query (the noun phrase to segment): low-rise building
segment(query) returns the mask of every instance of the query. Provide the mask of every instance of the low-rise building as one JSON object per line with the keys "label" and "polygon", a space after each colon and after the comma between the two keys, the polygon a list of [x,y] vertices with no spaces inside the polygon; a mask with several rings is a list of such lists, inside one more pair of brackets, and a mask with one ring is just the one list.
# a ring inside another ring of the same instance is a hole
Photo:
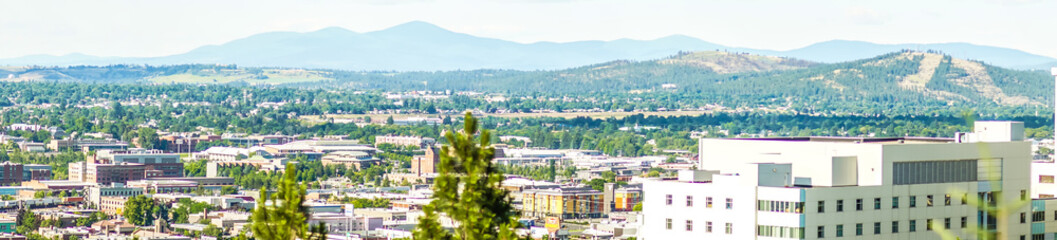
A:
{"label": "low-rise building", "polygon": [[22,181],[45,180],[51,180],[52,176],[52,168],[50,165],[36,164],[23,164],[22,169],[23,172],[22,177]]}
{"label": "low-rise building", "polygon": [[320,156],[327,153],[342,151],[357,151],[370,153],[374,153],[377,149],[369,145],[361,144],[356,140],[302,140],[279,145],[264,145],[265,149],[274,156],[303,155],[309,155],[309,157],[316,155]]}
{"label": "low-rise building", "polygon": [[104,196],[106,197],[101,197],[98,206],[100,210],[109,215],[116,215],[121,212],[125,205],[129,197],[121,196]]}
{"label": "low-rise building", "polygon": [[33,142],[23,141],[25,142],[20,142],[18,143],[19,149],[25,152],[45,152],[47,151],[46,147],[44,143],[37,142]]}
{"label": "low-rise building", "polygon": [[198,186],[196,182],[183,180],[138,180],[134,181],[129,181],[126,186],[143,189],[149,193],[188,193],[197,190]]}
{"label": "low-rise building", "polygon": [[436,140],[432,138],[416,136],[404,136],[384,135],[375,136],[375,145],[376,147],[382,144],[389,144],[399,146],[411,146],[422,147],[434,144]]}
{"label": "low-rise building", "polygon": [[347,168],[354,168],[358,170],[362,170],[376,164],[380,163],[379,159],[373,157],[369,154],[365,152],[355,151],[338,151],[327,154],[322,157],[321,162],[324,166],[335,165],[341,165]]}
{"label": "low-rise building", "polygon": [[101,220],[91,225],[91,228],[98,233],[106,235],[113,234],[129,235],[135,231],[136,226],[126,221],[120,220]]}
{"label": "low-rise building", "polygon": [[129,187],[122,183],[113,183],[109,185],[93,186],[88,187],[85,192],[86,192],[87,201],[97,206],[101,205],[102,197],[132,197],[144,194],[145,192],[144,188],[133,187]]}
{"label": "low-rise building", "polygon": [[[15,233],[16,231],[17,221],[15,218],[11,217],[3,216],[5,217],[0,217],[0,233],[8,233],[6,234]],[[1,237],[0,237],[1,240],[3,238]]]}

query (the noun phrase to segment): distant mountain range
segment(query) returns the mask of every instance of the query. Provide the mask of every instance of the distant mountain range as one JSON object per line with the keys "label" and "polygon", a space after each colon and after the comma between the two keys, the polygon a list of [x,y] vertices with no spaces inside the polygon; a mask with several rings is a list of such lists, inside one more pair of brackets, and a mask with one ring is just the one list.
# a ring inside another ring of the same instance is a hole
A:
{"label": "distant mountain range", "polygon": [[682,35],[677,35],[651,40],[580,41],[563,43],[541,42],[526,44],[453,32],[425,22],[416,21],[373,32],[359,33],[335,27],[305,33],[289,32],[276,32],[259,34],[218,45],[203,46],[186,53],[168,56],[143,58],[103,57],[75,54],[59,56],[35,55],[0,60],[0,65],[15,66],[38,65],[49,66],[132,64],[166,65],[181,64],[235,64],[240,66],[314,68],[349,70],[416,71],[491,69],[542,70],[563,69],[616,60],[652,60],[675,55],[680,52],[716,50],[793,58],[822,63],[831,63],[857,60],[906,49],[921,51],[939,51],[957,58],[971,59],[1002,67],[1018,69],[1039,69],[1057,66],[1057,59],[1013,49],[958,43],[930,44],[878,44],[866,42],[838,40],[823,42],[794,50],[782,51],[729,47]]}

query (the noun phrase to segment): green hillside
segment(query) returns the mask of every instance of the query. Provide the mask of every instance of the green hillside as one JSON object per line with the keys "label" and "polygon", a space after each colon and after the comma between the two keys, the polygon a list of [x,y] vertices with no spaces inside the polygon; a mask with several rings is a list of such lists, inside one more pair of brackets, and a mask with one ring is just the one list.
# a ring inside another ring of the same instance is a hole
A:
{"label": "green hillside", "polygon": [[655,61],[616,61],[557,71],[482,70],[438,72],[364,72],[267,68],[244,68],[228,65],[197,65],[151,66],[118,65],[101,67],[86,66],[62,68],[33,67],[0,69],[0,76],[8,76],[7,81],[37,81],[170,84],[175,83],[224,83],[336,89],[397,91],[414,90],[449,90],[531,95],[536,94],[582,96],[592,95],[661,94],[672,101],[691,102],[695,105],[715,104],[738,107],[783,106],[803,112],[834,110],[867,114],[921,113],[938,109],[962,108],[1011,109],[1022,112],[1051,104],[1053,82],[1046,72],[1010,70],[935,53],[905,51],[887,54],[868,59],[832,64],[820,64],[792,59],[724,52],[688,52]]}

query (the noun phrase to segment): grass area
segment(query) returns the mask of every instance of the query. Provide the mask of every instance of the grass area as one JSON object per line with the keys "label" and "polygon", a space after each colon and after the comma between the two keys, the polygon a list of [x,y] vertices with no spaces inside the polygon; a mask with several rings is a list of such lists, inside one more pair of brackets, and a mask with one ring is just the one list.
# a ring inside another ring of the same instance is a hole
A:
{"label": "grass area", "polygon": [[[586,117],[596,119],[614,118],[619,119],[629,116],[638,114],[642,114],[646,116],[697,116],[707,113],[707,111],[657,111],[655,112],[573,112],[551,113],[510,113],[484,114],[485,117],[518,118],[560,117],[569,119],[580,117]],[[443,118],[444,115],[438,114],[344,114],[340,115],[326,115],[327,118],[332,118],[336,120],[341,120],[362,119],[369,116],[374,123],[384,123],[387,118],[391,116],[395,119],[399,119],[411,117],[436,117]],[[300,118],[307,122],[321,122],[321,116],[317,115],[307,115]],[[462,117],[460,115],[452,117]]]}

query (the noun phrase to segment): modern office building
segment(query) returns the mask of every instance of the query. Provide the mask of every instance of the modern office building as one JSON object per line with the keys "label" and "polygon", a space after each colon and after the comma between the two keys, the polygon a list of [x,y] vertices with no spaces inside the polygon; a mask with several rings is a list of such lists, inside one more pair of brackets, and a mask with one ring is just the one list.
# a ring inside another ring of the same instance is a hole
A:
{"label": "modern office building", "polygon": [[[1018,122],[977,122],[973,133],[958,133],[955,138],[861,138],[815,137],[731,139],[700,139],[700,170],[682,170],[677,180],[647,181],[644,185],[643,239],[939,239],[936,226],[960,239],[1050,239],[1041,231],[1033,231],[1029,171],[1031,160],[1030,143],[1023,141],[1023,124]],[[977,203],[1001,206],[1009,210],[994,214],[978,210]],[[986,229],[986,234],[978,235],[971,230]]]}
{"label": "modern office building", "polygon": [[137,164],[144,165],[149,170],[154,170],[162,174],[158,177],[183,177],[183,164],[180,160],[179,154],[171,153],[166,153],[160,150],[133,149],[128,151],[114,151],[106,150],[98,152],[95,157],[96,161],[100,163],[123,164]]}

